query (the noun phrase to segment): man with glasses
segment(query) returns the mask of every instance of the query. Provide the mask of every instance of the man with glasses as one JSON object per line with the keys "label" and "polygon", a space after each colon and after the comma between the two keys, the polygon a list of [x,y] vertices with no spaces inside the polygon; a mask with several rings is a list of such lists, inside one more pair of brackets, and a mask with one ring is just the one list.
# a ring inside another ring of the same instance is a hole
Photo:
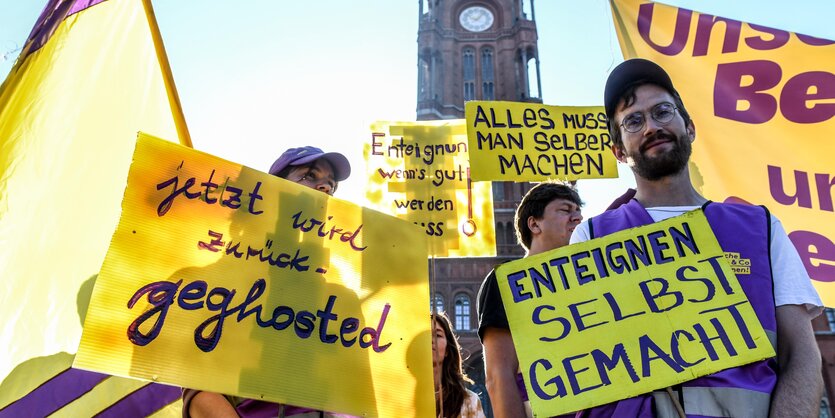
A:
{"label": "man with glasses", "polygon": [[749,273],[736,275],[769,338],[776,338],[777,357],[729,369],[674,386],[672,396],[664,391],[653,392],[583,411],[578,417],[679,417],[678,407],[689,417],[817,417],[822,393],[821,359],[810,321],[822,311],[822,304],[796,251],[779,221],[760,206],[710,202],[698,193],[690,181],[688,162],[695,137],[695,126],[668,74],[658,64],[642,59],[631,59],[614,68],[607,81],[604,94],[604,103],[616,158],[631,167],[636,181],[635,195],[623,205],[583,222],[572,234],[571,244],[630,228],[661,221],[701,207],[724,252],[740,253],[740,257],[752,260]]}

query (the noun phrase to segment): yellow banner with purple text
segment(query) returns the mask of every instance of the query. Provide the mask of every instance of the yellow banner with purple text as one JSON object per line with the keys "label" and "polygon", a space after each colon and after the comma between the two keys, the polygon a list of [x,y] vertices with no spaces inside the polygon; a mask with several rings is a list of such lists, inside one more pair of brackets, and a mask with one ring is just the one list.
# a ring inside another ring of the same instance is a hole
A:
{"label": "yellow banner with purple text", "polygon": [[642,0],[612,0],[614,23],[625,58],[641,57],[655,61],[668,71],[694,121],[697,133],[690,172],[693,181],[705,196],[715,201],[732,201],[766,205],[783,223],[825,305],[835,307],[835,215],[835,172],[832,157],[835,153],[835,141],[830,140],[835,129],[835,42]]}
{"label": "yellow banner with purple text", "polygon": [[623,231],[504,264],[497,269],[496,275],[531,404],[536,416],[552,416],[608,403],[687,381],[722,370],[774,356],[774,349],[717,241],[702,210],[695,210],[665,221]]}
{"label": "yellow banner with purple text", "polygon": [[425,236],[410,223],[340,200],[298,184],[140,133],[122,205],[122,215],[94,288],[74,367],[221,393],[355,415],[417,417],[421,411],[432,411],[432,370]]}
{"label": "yellow banner with purple text", "polygon": [[608,132],[606,115],[602,106],[552,106],[535,103],[495,101],[467,101],[465,107],[472,179],[476,181],[542,181],[550,179],[569,180],[618,177],[617,162],[611,150],[611,139]]}
{"label": "yellow banner with purple text", "polygon": [[446,120],[421,122],[378,122],[372,125],[370,140],[363,147],[369,181],[366,190],[366,200],[370,207],[406,220],[420,227],[429,239],[429,255],[442,257],[494,256],[496,252],[491,183],[474,182],[471,177],[466,131],[463,120]]}

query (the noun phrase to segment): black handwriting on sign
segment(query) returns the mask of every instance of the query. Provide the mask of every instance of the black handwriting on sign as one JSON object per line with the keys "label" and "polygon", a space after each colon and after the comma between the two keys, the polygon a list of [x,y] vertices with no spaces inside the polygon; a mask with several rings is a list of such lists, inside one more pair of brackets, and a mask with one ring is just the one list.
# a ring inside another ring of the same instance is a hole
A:
{"label": "black handwriting on sign", "polygon": [[[170,307],[175,306],[185,311],[204,310],[218,313],[209,317],[195,329],[194,338],[196,346],[206,353],[215,349],[221,338],[225,320],[231,316],[238,324],[251,315],[259,327],[281,331],[292,326],[297,338],[308,339],[318,327],[319,340],[326,345],[340,342],[343,347],[349,348],[356,345],[363,349],[370,348],[377,353],[385,352],[392,343],[380,345],[384,326],[391,307],[388,303],[384,305],[377,326],[360,328],[360,319],[346,316],[339,325],[334,325],[332,331],[331,323],[339,320],[340,316],[336,312],[337,296],[330,294],[324,308],[315,311],[301,310],[281,305],[270,311],[257,301],[265,293],[266,281],[262,277],[253,283],[246,296],[236,307],[231,305],[237,290],[218,287],[210,289],[205,281],[195,280],[180,288],[183,282],[160,281],[148,284],[137,290],[126,305],[131,309],[145,294],[152,307],[140,315],[128,326],[127,337],[135,345],[144,346],[151,343],[161,332]],[[151,328],[147,333],[142,332],[143,323],[157,316]]]}
{"label": "black handwriting on sign", "polygon": [[241,242],[237,242],[230,240],[227,242],[223,241],[223,234],[209,229],[208,234],[212,239],[208,242],[198,241],[198,249],[216,252],[223,250],[225,255],[231,255],[239,259],[243,257],[246,261],[251,259],[280,268],[287,268],[294,269],[298,271],[307,271],[310,266],[305,264],[308,260],[310,256],[300,256],[300,250],[296,248],[294,256],[289,253],[272,250],[273,240],[267,240],[264,247],[257,248],[247,245],[245,251],[241,251]]}
{"label": "black handwriting on sign", "polygon": [[300,211],[293,215],[293,228],[305,232],[309,232],[315,229],[318,236],[332,241],[335,235],[339,235],[339,240],[343,242],[348,242],[353,250],[358,251],[364,251],[368,246],[359,247],[355,242],[361,231],[363,225],[361,224],[353,231],[344,231],[343,228],[334,225],[326,226],[327,222],[332,220],[333,216],[328,216],[326,221],[319,220],[314,218],[302,219],[302,212]]}
{"label": "black handwriting on sign", "polygon": [[[181,195],[190,200],[201,198],[206,204],[211,205],[216,203],[221,206],[236,210],[241,207],[242,203],[241,197],[244,193],[243,189],[228,184],[231,178],[227,177],[223,185],[213,182],[215,171],[213,169],[207,180],[200,183],[196,190],[191,188],[198,182],[195,177],[188,178],[180,187],[180,179],[178,175],[156,185],[157,190],[162,190],[171,186],[170,193],[160,203],[157,210],[158,216],[162,217],[168,212],[176,198]],[[256,216],[264,212],[255,208],[257,201],[264,198],[258,193],[262,183],[259,180],[248,194],[249,198],[248,212]],[[219,190],[221,191],[218,197],[212,196]]]}

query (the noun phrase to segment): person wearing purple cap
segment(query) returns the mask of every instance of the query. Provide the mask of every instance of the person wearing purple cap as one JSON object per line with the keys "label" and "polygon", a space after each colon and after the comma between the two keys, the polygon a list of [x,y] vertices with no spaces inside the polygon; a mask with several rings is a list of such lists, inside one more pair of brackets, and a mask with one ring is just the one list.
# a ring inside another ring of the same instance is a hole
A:
{"label": "person wearing purple cap", "polygon": [[617,66],[608,77],[604,93],[604,104],[616,159],[631,166],[636,182],[635,196],[625,197],[623,205],[583,222],[573,231],[570,243],[577,243],[630,228],[661,221],[692,210],[702,209],[723,251],[751,261],[749,269],[737,272],[740,284],[776,352],[776,357],[728,369],[662,390],[581,411],[576,417],[806,417],[818,416],[823,387],[820,355],[810,321],[822,311],[822,304],[797,252],[779,221],[761,206],[711,202],[699,194],[691,182],[688,164],[696,132],[695,125],[666,71],[655,63],[642,59],[630,59]]}
{"label": "person wearing purple cap", "polygon": [[269,173],[274,175],[323,192],[331,195],[335,192],[338,182],[345,180],[349,177],[351,170],[350,164],[345,156],[336,152],[326,153],[318,148],[309,146],[291,148],[284,152],[271,166]]}
{"label": "person wearing purple cap", "polygon": [[[349,418],[354,416],[321,411],[257,400],[228,396],[216,393],[183,388],[183,418],[190,418],[284,417],[307,418],[334,417]],[[331,195],[336,191],[339,182],[348,178],[351,172],[350,163],[344,155],[333,152],[327,153],[319,148],[310,146],[287,149],[272,165],[268,173]]]}

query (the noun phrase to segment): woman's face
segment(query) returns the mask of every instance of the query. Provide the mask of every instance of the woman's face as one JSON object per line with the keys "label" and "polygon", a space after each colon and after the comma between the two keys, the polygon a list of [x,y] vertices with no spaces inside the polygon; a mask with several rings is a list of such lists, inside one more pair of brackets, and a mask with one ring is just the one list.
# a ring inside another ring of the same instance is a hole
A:
{"label": "woman's face", "polygon": [[337,187],[337,183],[334,177],[334,172],[330,163],[324,159],[319,159],[308,165],[293,167],[287,176],[287,179],[310,188],[321,191],[329,195],[333,195]]}
{"label": "woman's face", "polygon": [[433,340],[433,365],[439,366],[443,363],[446,353],[447,341],[445,333],[443,327],[435,321],[435,336]]}

